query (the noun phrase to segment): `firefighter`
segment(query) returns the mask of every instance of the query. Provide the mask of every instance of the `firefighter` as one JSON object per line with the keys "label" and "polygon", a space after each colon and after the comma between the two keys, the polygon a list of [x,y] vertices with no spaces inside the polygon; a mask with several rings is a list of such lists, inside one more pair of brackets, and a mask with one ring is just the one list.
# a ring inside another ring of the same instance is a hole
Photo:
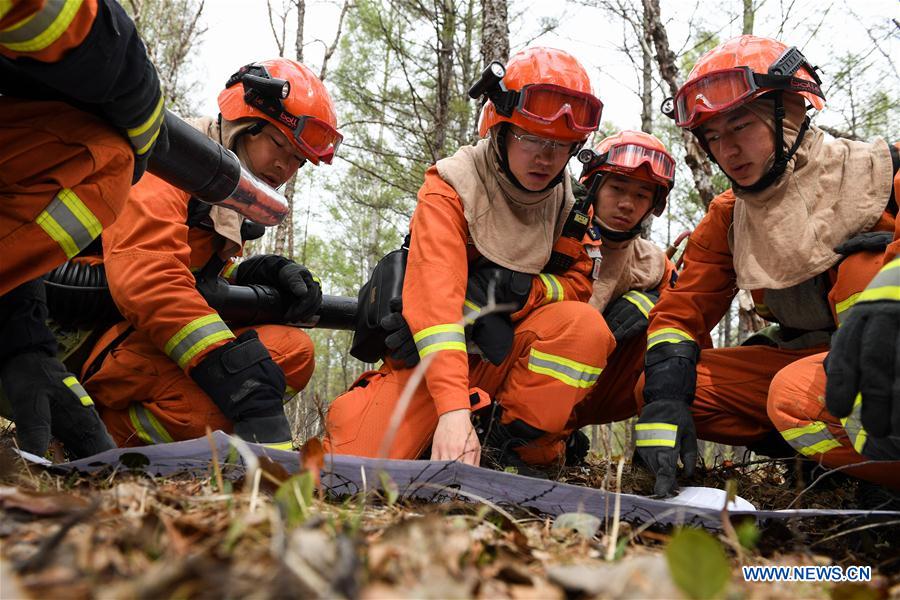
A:
{"label": "firefighter", "polygon": [[[598,312],[589,306],[591,261],[577,239],[572,260],[554,273],[546,269],[575,200],[566,165],[598,126],[602,105],[593,94],[587,73],[575,58],[560,50],[536,47],[523,50],[511,58],[502,79],[488,95],[478,128],[483,139],[428,168],[411,223],[411,239],[403,288],[402,318],[408,323],[412,353],[404,351],[402,328],[388,345],[395,348],[394,356],[431,361],[385,454],[393,458],[417,459],[430,445],[430,458],[478,464],[482,447],[470,411],[492,401],[481,422],[486,445],[499,451],[501,464],[544,464],[560,460],[564,446],[562,433],[573,408],[595,383],[616,342]],[[329,409],[326,425],[329,449],[335,453],[377,456],[390,420],[412,371],[390,357],[379,370],[365,373]],[[478,318],[490,297],[512,310],[512,314],[491,314]],[[464,304],[469,327],[464,326]]]}
{"label": "firefighter", "polygon": [[0,194],[0,338],[0,379],[15,422],[19,448],[40,455],[46,451],[52,434],[62,441],[71,456],[82,457],[114,447],[93,406],[93,402],[75,376],[56,359],[57,342],[45,324],[47,306],[41,276],[87,247],[120,214],[132,182],[140,177],[152,151],[166,145],[163,99],[155,70],[130,18],[118,4],[109,0],[15,0],[0,3]]}
{"label": "firefighter", "polygon": [[[697,452],[696,437],[748,447],[772,456],[800,453],[832,467],[863,462],[857,451],[861,431],[858,419],[839,420],[828,413],[823,403],[824,377],[820,366],[831,336],[885,260],[883,247],[872,240],[895,228],[896,205],[890,202],[893,171],[889,145],[880,140],[870,143],[828,139],[810,121],[806,110],[825,106],[818,75],[799,50],[770,39],[746,35],[725,42],[701,57],[671,104],[677,125],[690,131],[731,182],[732,188],[715,198],[688,243],[678,284],[664,295],[650,314],[643,394],[644,405],[636,427],[637,451],[656,474],[655,494],[667,495],[675,488],[677,460],[680,456],[687,474],[693,470]],[[739,288],[752,291],[758,313],[777,323],[740,347],[699,351],[697,340],[719,322]],[[899,470],[870,464],[847,469],[847,473],[882,484],[900,486]]]}
{"label": "firefighter", "polygon": [[[314,369],[313,345],[306,332],[279,323],[231,329],[206,300],[220,292],[226,277],[241,285],[265,285],[277,288],[284,301],[284,322],[305,321],[314,314],[321,303],[321,285],[308,269],[283,256],[257,255],[237,263],[231,260],[240,254],[245,241],[261,236],[263,228],[244,220],[231,209],[206,205],[153,175],[147,175],[132,190],[133,201],[127,205],[120,220],[103,234],[103,258],[111,295],[125,320],[102,335],[85,364],[82,381],[100,407],[102,418],[119,446],[132,446],[197,438],[209,427],[235,433],[248,440],[290,449],[291,431],[282,404],[305,386]],[[233,74],[218,97],[219,119],[197,123],[210,137],[235,152],[247,169],[273,188],[286,183],[305,162],[330,164],[341,140],[332,101],[322,82],[305,66],[284,58],[249,64]]]}
{"label": "firefighter", "polygon": [[[671,286],[677,276],[673,265],[662,250],[651,242],[640,237],[643,228],[652,217],[661,215],[666,205],[667,196],[674,183],[675,162],[661,141],[652,135],[637,131],[622,131],[601,141],[593,150],[582,150],[578,157],[584,164],[580,181],[593,201],[593,220],[585,238],[586,250],[593,260],[593,290],[589,303],[602,313],[616,341],[616,347],[597,383],[585,400],[576,407],[571,427],[575,428],[627,419],[638,413],[634,398],[634,388],[642,371],[649,313],[665,288]],[[578,463],[588,451],[587,438],[577,434],[569,438],[567,463]]]}

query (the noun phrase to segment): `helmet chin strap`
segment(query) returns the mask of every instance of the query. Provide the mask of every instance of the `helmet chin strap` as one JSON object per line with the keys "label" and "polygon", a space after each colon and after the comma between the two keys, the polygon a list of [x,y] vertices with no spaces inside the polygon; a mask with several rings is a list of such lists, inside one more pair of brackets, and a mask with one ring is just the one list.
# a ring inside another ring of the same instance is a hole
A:
{"label": "helmet chin strap", "polygon": [[[634,227],[627,231],[614,230],[605,225],[597,215],[594,216],[593,222],[599,230],[602,237],[616,243],[630,241],[642,233],[642,223],[652,211],[652,205],[650,209]],[[603,177],[598,173],[593,176],[588,193],[588,198],[596,198],[596,194],[602,182]]]}
{"label": "helmet chin strap", "polygon": [[[529,193],[536,191],[525,188],[512,172],[509,166],[508,155],[506,144],[506,135],[509,130],[510,124],[507,122],[503,122],[498,126],[497,137],[497,146],[498,156],[501,168],[510,181],[518,188]],[[566,166],[564,165],[558,174],[543,188],[536,192],[543,192],[559,184],[562,180],[566,171]],[[577,153],[583,144],[576,146],[575,151],[570,153],[570,157]]]}

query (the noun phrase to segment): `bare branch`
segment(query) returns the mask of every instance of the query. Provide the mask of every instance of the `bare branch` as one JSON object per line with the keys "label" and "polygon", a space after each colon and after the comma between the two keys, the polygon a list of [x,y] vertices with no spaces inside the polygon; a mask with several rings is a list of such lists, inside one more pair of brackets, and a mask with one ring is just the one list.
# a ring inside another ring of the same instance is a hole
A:
{"label": "bare branch", "polygon": [[340,15],[334,38],[332,44],[326,48],[321,67],[319,77],[320,80],[324,81],[326,77],[328,63],[337,48],[342,32],[343,25],[345,17],[350,6],[350,0],[345,0]]}

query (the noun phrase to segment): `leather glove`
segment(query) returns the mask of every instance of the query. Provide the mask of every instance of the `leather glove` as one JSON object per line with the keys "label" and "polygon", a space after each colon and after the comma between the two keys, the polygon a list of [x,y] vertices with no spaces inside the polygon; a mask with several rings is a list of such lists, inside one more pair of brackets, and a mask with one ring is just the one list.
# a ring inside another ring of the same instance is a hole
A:
{"label": "leather glove", "polygon": [[61,441],[72,458],[85,458],[116,447],[95,409],[92,400],[73,374],[68,372],[59,360],[41,353],[25,353],[8,360],[0,371],[3,389],[12,407],[18,443],[21,449],[39,456],[44,455],[48,448],[51,434]]}
{"label": "leather glove", "polygon": [[677,400],[664,400],[645,405],[635,427],[636,450],[655,475],[654,496],[662,498],[673,495],[677,485],[677,460],[680,456],[684,469],[684,474],[689,477],[693,474],[698,452],[695,428],[689,405]]}
{"label": "leather glove", "polygon": [[648,317],[649,313],[659,298],[659,293],[656,289],[644,292],[633,290],[627,292],[610,304],[603,313],[605,319],[618,345],[646,331],[649,323]]}
{"label": "leather glove", "polygon": [[842,255],[847,256],[860,252],[884,252],[886,248],[893,240],[893,233],[886,231],[872,231],[859,234],[842,243],[833,249],[835,252]]}
{"label": "leather glove", "polygon": [[479,314],[487,303],[487,289],[479,279],[473,275],[468,278],[464,309],[467,325],[467,339],[473,343],[484,357],[493,364],[499,366],[507,357],[512,347],[514,336],[514,330],[508,313],[494,312],[484,315]]}
{"label": "leather glove", "polygon": [[856,403],[860,403],[862,425],[869,436],[880,438],[887,436],[900,436],[900,256],[884,266],[861,293],[845,321],[833,336],[831,349],[826,361],[826,404],[829,412],[840,419],[850,415]]}
{"label": "leather glove", "polygon": [[655,474],[654,496],[663,497],[673,494],[676,486],[677,458],[681,457],[686,476],[693,475],[697,455],[697,443],[695,429],[690,409],[696,389],[696,366],[699,350],[695,343],[686,341],[677,343],[660,343],[647,351],[645,365],[644,407],[635,429],[638,454]]}
{"label": "leather glove", "polygon": [[385,344],[388,349],[388,356],[400,363],[406,368],[411,368],[417,365],[420,360],[417,347],[410,329],[402,314],[402,298],[393,298],[390,303],[391,313],[380,321],[379,325],[386,333]]}
{"label": "leather glove", "polygon": [[286,387],[285,377],[281,369],[274,361],[254,330],[248,330],[235,339],[209,353],[202,361],[191,370],[190,375],[200,388],[208,395],[227,418],[234,422],[236,434],[250,441],[272,445],[289,447],[292,437],[289,425],[283,409],[283,399]]}
{"label": "leather glove", "polygon": [[297,264],[287,258],[275,255],[258,255],[239,263],[236,274],[236,282],[240,285],[267,285],[277,288],[283,297],[285,322],[302,322],[307,321],[318,312],[322,302],[321,282],[306,267]]}
{"label": "leather glove", "polygon": [[533,275],[517,272],[484,260],[476,264],[469,274],[469,282],[479,288],[483,293],[486,301],[492,299],[498,304],[512,304],[514,308],[512,312],[520,311],[527,300],[531,290]]}

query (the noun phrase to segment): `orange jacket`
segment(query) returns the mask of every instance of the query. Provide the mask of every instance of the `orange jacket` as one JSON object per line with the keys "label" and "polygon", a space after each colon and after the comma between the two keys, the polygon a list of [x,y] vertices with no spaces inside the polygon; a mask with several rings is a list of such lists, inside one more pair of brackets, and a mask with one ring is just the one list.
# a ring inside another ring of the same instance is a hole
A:
{"label": "orange jacket", "polygon": [[[98,11],[97,0],[50,2],[43,0],[11,0],[7,2],[0,2],[0,55],[13,59],[25,57],[44,62],[57,62],[68,51],[79,46],[90,32]],[[17,28],[10,31],[3,31],[13,27]]]}
{"label": "orange jacket", "polygon": [[[425,174],[425,181],[418,194],[418,203],[411,221],[411,240],[403,289],[403,314],[413,334],[422,357],[435,353],[433,361],[425,376],[428,392],[434,400],[438,415],[454,410],[469,408],[469,364],[462,323],[469,264],[480,255],[471,243],[461,200],[455,190],[439,176],[433,165]],[[587,301],[591,294],[590,274],[591,260],[584,252],[565,274],[555,275],[543,274],[534,277],[530,294],[522,310],[511,316],[515,323],[541,305],[562,300]]]}
{"label": "orange jacket", "polygon": [[203,267],[224,245],[224,238],[212,231],[187,225],[189,194],[176,188],[153,175],[148,174],[131,190],[131,195],[117,221],[103,232],[104,262],[111,293],[121,313],[135,329],[144,333],[165,353],[187,372],[208,353],[235,337],[228,327],[197,290],[193,272]]}
{"label": "orange jacket", "polygon": [[[721,320],[738,291],[731,250],[728,243],[728,232],[732,223],[735,197],[730,189],[715,198],[710,205],[709,210],[690,237],[684,255],[684,264],[676,286],[663,295],[651,313],[648,331],[648,349],[659,343],[701,340]],[[839,281],[838,265],[828,270],[832,289],[841,284],[840,298],[829,292],[828,299],[834,317],[852,306],[853,295],[863,289],[882,261],[880,257],[868,277],[854,277],[850,274],[840,274],[845,281]],[[886,211],[872,230],[892,230],[899,225],[893,215]],[[752,295],[757,302],[761,301],[764,290],[755,290]],[[894,177],[895,189],[900,185],[900,177]],[[841,307],[836,306],[841,299],[848,302]]]}

